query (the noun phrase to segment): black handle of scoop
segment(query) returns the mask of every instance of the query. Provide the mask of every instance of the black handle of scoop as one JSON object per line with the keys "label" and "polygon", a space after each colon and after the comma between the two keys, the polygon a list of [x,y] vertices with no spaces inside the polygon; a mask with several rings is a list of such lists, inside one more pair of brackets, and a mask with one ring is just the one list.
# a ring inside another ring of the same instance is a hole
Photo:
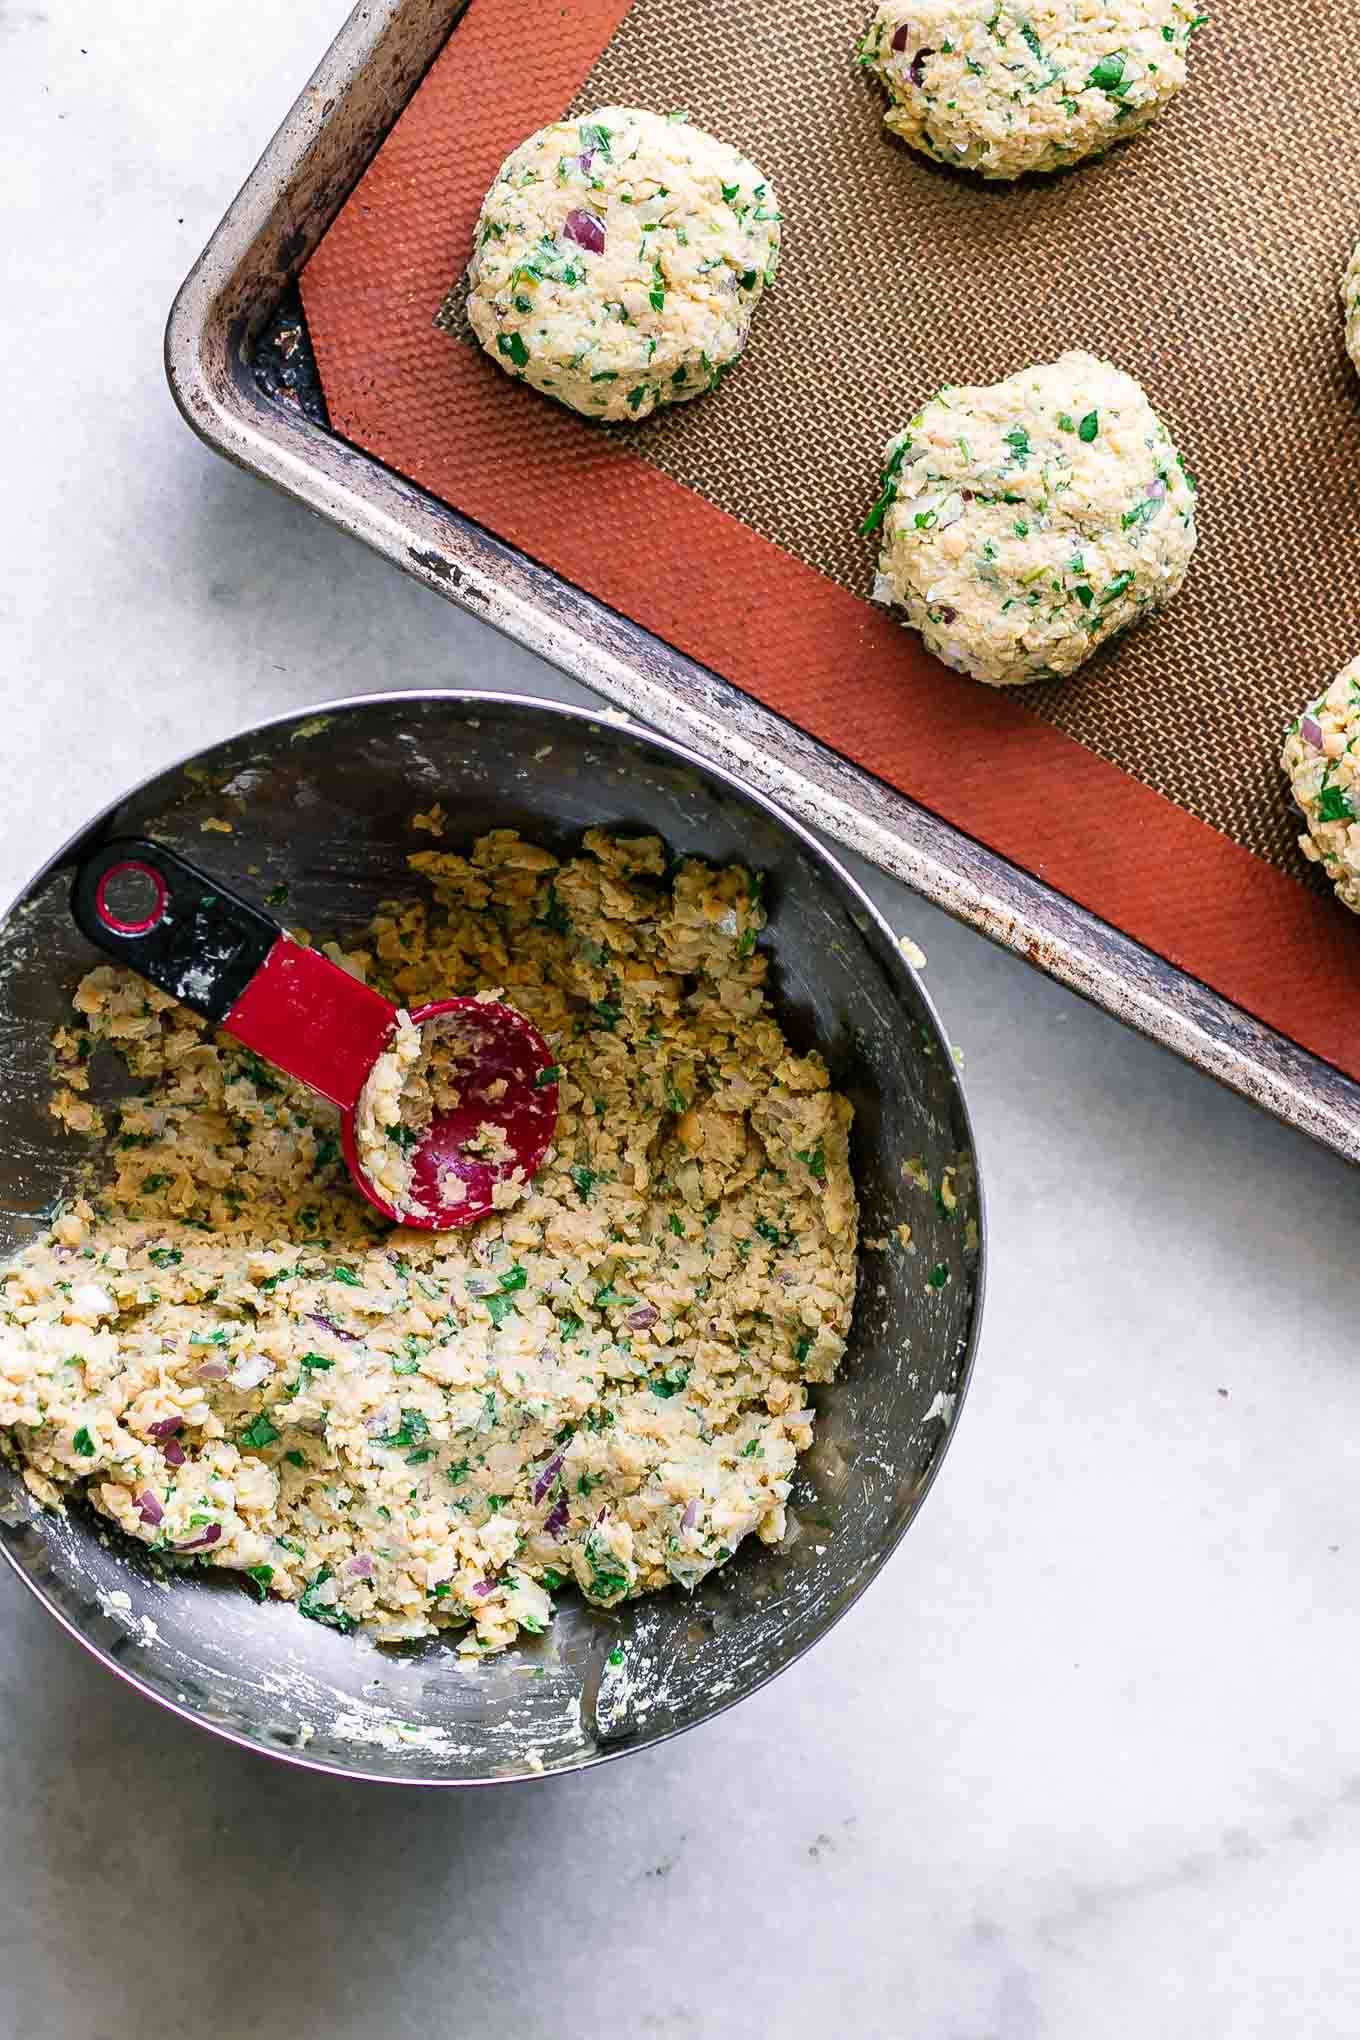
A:
{"label": "black handle of scoop", "polygon": [[[80,931],[94,944],[215,1024],[221,1024],[284,931],[271,917],[180,856],[150,839],[126,837],[109,840],[87,855],[77,869],[71,892],[71,909]],[[126,886],[138,881],[144,898],[121,908],[109,889],[121,878]]]}

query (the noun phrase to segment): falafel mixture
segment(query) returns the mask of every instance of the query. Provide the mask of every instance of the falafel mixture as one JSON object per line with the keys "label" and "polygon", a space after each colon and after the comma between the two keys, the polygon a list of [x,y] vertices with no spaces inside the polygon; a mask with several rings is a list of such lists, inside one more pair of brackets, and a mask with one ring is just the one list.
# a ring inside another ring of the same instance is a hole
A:
{"label": "falafel mixture", "polygon": [[1067,676],[1119,633],[1171,602],[1183,584],[1196,547],[1195,484],[1141,386],[1130,375],[1080,349],[987,386],[945,386],[887,447],[882,492],[863,529],[882,533],[874,600],[901,607],[933,653],[947,665],[993,686],[1010,686]]}
{"label": "falafel mixture", "polygon": [[[500,368],[589,417],[631,424],[662,406],[688,401],[715,387],[744,350],[755,310],[778,270],[782,219],[771,183],[747,157],[677,114],[666,117],[642,109],[607,107],[579,120],[561,122],[532,135],[506,159],[482,207],[468,273],[467,318],[479,342]],[[456,326],[456,292],[436,322]]]}
{"label": "falafel mixture", "polygon": [[1023,6],[996,0],[883,0],[860,49],[860,62],[878,74],[892,96],[884,121],[890,131],[933,160],[995,180],[1013,180],[1028,172],[1059,171],[1135,135],[1157,117],[1184,87],[1192,38],[1208,17],[1190,0],[1027,0]]}
{"label": "falafel mixture", "polygon": [[[571,1583],[601,1608],[676,1583],[691,1589],[752,1534],[778,1541],[797,1457],[813,1438],[807,1386],[832,1378],[843,1354],[856,1286],[856,1212],[846,1147],[852,1112],[817,1055],[792,1052],[767,1004],[760,875],[688,859],[672,867],[660,839],[590,833],[565,861],[507,831],[493,831],[464,856],[432,849],[409,859],[431,894],[383,906],[348,962],[401,1006],[495,989],[533,1020],[553,1048],[561,1109],[554,1146],[520,1202],[459,1233],[385,1227],[348,1181],[332,1109],[136,976],[105,964],[86,975],[58,1039],[57,1119],[96,1145],[92,1187],[0,1276],[0,1420],[33,1495],[53,1508],[79,1493],[123,1531],[173,1562],[229,1568],[323,1624],[398,1642],[456,1629],[466,1653],[494,1652],[547,1625],[557,1590]],[[90,1098],[91,1063],[114,1055],[136,1085],[107,1113]]]}
{"label": "falafel mixture", "polygon": [[1313,702],[1287,732],[1281,763],[1294,801],[1307,825],[1298,840],[1306,859],[1321,866],[1332,884],[1339,900],[1353,912],[1360,912],[1360,761],[1356,748],[1360,743],[1360,661],[1359,657],[1344,668],[1322,696]]}

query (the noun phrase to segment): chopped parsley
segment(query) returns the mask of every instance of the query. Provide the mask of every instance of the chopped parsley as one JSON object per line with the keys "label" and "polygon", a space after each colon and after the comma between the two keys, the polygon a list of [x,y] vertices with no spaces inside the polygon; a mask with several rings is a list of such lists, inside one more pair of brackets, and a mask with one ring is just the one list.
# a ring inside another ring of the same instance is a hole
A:
{"label": "chopped parsley", "polygon": [[252,1449],[261,1449],[277,1441],[281,1434],[265,1414],[261,1413],[238,1434],[238,1443]]}
{"label": "chopped parsley", "polygon": [[1155,498],[1147,498],[1138,503],[1131,511],[1121,514],[1121,528],[1127,531],[1137,526],[1152,522],[1162,507],[1162,502]]}
{"label": "chopped parsley", "polygon": [[269,1276],[258,1280],[257,1287],[264,1293],[272,1293],[275,1288],[284,1281],[291,1279],[301,1272],[300,1267],[296,1267],[279,1269]]}
{"label": "chopped parsley", "polygon": [[1345,790],[1329,782],[1321,788],[1318,799],[1318,817],[1322,822],[1353,821],[1357,819],[1355,811]]}
{"label": "chopped parsley", "polygon": [[1095,88],[1115,96],[1124,84],[1126,59],[1122,52],[1115,52],[1102,57],[1092,69],[1087,80],[1087,88]]}
{"label": "chopped parsley", "polygon": [[898,479],[905,456],[911,446],[910,434],[905,436],[894,450],[883,472],[881,494],[866,518],[861,528],[862,535],[869,536],[881,525],[888,511],[896,500],[898,491]]}
{"label": "chopped parsley", "polygon": [[638,1303],[636,1298],[619,1294],[611,1283],[600,1286],[594,1300],[597,1308],[624,1307],[633,1307]]}
{"label": "chopped parsley", "polygon": [[584,1554],[592,1572],[590,1591],[597,1598],[606,1600],[615,1598],[627,1592],[629,1582],[626,1574],[618,1570],[611,1554],[606,1554],[603,1561],[599,1555],[595,1540],[592,1536],[585,1544]]}
{"label": "chopped parsley", "polygon": [[538,919],[538,924],[559,935],[568,935],[571,931],[571,922],[555,891],[553,884],[549,883],[546,889],[545,909]]}
{"label": "chopped parsley", "polygon": [[754,1229],[759,1236],[773,1246],[781,1249],[792,1245],[794,1236],[791,1232],[785,1232],[766,1217],[756,1219]]}
{"label": "chopped parsley", "polygon": [[381,1436],[378,1441],[381,1445],[394,1448],[408,1448],[416,1445],[429,1436],[429,1424],[422,1412],[412,1408],[403,1408],[400,1413],[400,1424],[396,1430]]}
{"label": "chopped parsley", "polygon": [[279,1093],[283,1087],[257,1055],[251,1050],[240,1050],[240,1055],[245,1068],[245,1073],[259,1092],[266,1094]]}
{"label": "chopped parsley", "polygon": [[317,1600],[318,1590],[333,1577],[331,1566],[323,1565],[308,1584],[299,1601],[299,1609],[302,1615],[325,1626],[332,1627],[342,1633],[347,1633],[356,1626],[354,1619],[337,1605],[329,1605]]}

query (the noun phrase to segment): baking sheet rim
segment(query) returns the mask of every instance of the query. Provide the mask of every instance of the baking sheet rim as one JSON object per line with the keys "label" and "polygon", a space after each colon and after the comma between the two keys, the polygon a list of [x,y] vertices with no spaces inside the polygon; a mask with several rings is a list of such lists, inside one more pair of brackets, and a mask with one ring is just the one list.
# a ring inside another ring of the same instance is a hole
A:
{"label": "baking sheet rim", "polygon": [[408,572],[627,711],[741,771],[810,823],[1118,1018],[1349,1159],[1360,1159],[1360,1085],[1214,992],[740,692],[334,435],[263,399],[249,375],[248,345],[321,238],[465,10],[466,0],[359,0],[180,288],[166,331],[166,367],[173,395],[188,423],[211,448],[283,489]]}

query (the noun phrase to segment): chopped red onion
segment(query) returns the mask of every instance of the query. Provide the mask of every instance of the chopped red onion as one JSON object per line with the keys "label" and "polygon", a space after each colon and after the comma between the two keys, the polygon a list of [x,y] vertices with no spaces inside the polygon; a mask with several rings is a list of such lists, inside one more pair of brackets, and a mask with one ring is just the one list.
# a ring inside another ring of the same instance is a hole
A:
{"label": "chopped red onion", "polygon": [[546,1519],[543,1527],[546,1533],[556,1539],[560,1538],[568,1523],[570,1512],[567,1497],[562,1495]]}
{"label": "chopped red onion", "polygon": [[158,1421],[149,1427],[148,1434],[150,1438],[159,1442],[176,1435],[183,1429],[183,1419],[179,1417]]}
{"label": "chopped red onion", "polygon": [[589,176],[596,151],[592,148],[581,152],[577,158],[577,163],[583,175]]}
{"label": "chopped red onion", "polygon": [[923,89],[924,83],[924,67],[927,59],[935,53],[927,48],[918,52],[912,63],[910,70],[911,81],[919,89]]}
{"label": "chopped red onion", "polygon": [[213,1545],[220,1540],[222,1533],[222,1526],[217,1523],[209,1525],[197,1538],[180,1544],[175,1547],[176,1551],[185,1552]]}
{"label": "chopped red onion", "polygon": [[565,237],[588,251],[602,254],[606,247],[606,235],[604,227],[595,215],[581,208],[575,208],[567,216],[563,231]]}
{"label": "chopped red onion", "polygon": [[658,1308],[648,1305],[642,1305],[628,1314],[625,1321],[628,1328],[635,1330],[648,1329],[658,1321],[660,1314]]}
{"label": "chopped red onion", "polygon": [[494,1592],[497,1584],[493,1579],[484,1579],[473,1584],[472,1593],[480,1598],[484,1598]]}
{"label": "chopped red onion", "polygon": [[904,22],[899,28],[893,37],[892,46],[893,51],[897,53],[904,51],[913,31],[913,25],[909,22]]}
{"label": "chopped red onion", "polygon": [[374,1569],[372,1557],[367,1554],[359,1554],[350,1561],[347,1568],[349,1575],[356,1578],[371,1578]]}
{"label": "chopped red onion", "polygon": [[1150,499],[1159,501],[1165,498],[1167,494],[1167,483],[1159,476],[1149,484],[1147,494]]}
{"label": "chopped red onion", "polygon": [[698,1515],[698,1501],[695,1499],[690,1501],[682,1518],[682,1528],[687,1531],[694,1526]]}
{"label": "chopped red onion", "polygon": [[1305,716],[1300,720],[1299,733],[1309,745],[1319,750],[1323,749],[1323,733],[1320,725],[1312,716]]}
{"label": "chopped red onion", "polygon": [[148,1526],[154,1527],[162,1521],[164,1512],[159,1502],[148,1488],[137,1499],[137,1510],[141,1521]]}
{"label": "chopped red onion", "polygon": [[339,1339],[348,1343],[358,1342],[360,1335],[343,1330],[330,1318],[320,1313],[307,1313],[309,1320],[326,1330]]}
{"label": "chopped red onion", "polygon": [[228,1363],[223,1359],[215,1358],[203,1362],[195,1370],[194,1379],[201,1381],[219,1381],[225,1379],[229,1371]]}
{"label": "chopped red onion", "polygon": [[167,1463],[173,1467],[182,1466],[186,1460],[186,1455],[182,1447],[177,1440],[171,1439],[163,1446],[163,1455]]}
{"label": "chopped red onion", "polygon": [[564,1452],[558,1451],[546,1464],[535,1483],[532,1493],[533,1502],[539,1503],[548,1492],[557,1476],[563,1463]]}

